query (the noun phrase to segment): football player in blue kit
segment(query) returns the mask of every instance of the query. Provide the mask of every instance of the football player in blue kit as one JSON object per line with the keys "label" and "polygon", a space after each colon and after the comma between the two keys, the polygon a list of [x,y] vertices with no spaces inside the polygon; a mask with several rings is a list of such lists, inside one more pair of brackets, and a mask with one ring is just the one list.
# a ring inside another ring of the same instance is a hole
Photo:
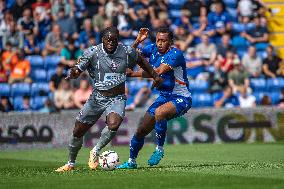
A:
{"label": "football player in blue kit", "polygon": [[[160,93],[158,98],[154,102],[148,109],[143,118],[142,122],[139,126],[130,143],[130,159],[116,168],[121,169],[133,169],[137,168],[136,158],[144,143],[144,138],[155,128],[157,146],[155,150],[148,161],[148,165],[153,166],[158,164],[164,155],[164,148],[163,148],[166,136],[167,126],[167,121],[185,114],[191,107],[192,101],[191,94],[189,91],[189,85],[186,70],[186,63],[182,51],[172,46],[173,42],[173,33],[167,28],[160,28],[156,35],[156,43],[145,46],[142,50],[142,54],[144,57],[149,59],[149,62],[164,81],[162,85],[157,89]],[[136,49],[139,44],[147,38],[148,34],[148,28],[142,28],[132,46]],[[151,76],[142,70],[135,72],[128,70],[128,76],[133,77],[142,77],[146,78]]]}

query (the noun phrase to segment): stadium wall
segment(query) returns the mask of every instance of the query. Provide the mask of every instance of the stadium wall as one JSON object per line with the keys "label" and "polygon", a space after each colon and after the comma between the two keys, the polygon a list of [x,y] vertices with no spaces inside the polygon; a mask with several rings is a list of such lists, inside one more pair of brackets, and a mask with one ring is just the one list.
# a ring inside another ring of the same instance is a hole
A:
{"label": "stadium wall", "polygon": [[[201,109],[191,110],[184,116],[176,119],[169,122],[168,127],[167,143],[172,144],[183,143],[181,144],[194,143],[216,143],[239,142],[272,142],[284,140],[284,109],[279,109],[272,107],[259,107],[251,109]],[[0,149],[14,149],[66,147],[73,129],[74,121],[77,112],[66,112],[58,114],[24,113],[18,113],[0,114]],[[127,112],[126,116],[116,138],[112,141],[111,145],[128,145],[130,140],[138,125],[145,111],[141,110],[133,112]],[[86,135],[84,139],[86,148],[93,146],[99,138],[100,132],[105,125],[104,116],[97,123]],[[146,139],[147,144],[155,142],[155,134],[151,133]]]}

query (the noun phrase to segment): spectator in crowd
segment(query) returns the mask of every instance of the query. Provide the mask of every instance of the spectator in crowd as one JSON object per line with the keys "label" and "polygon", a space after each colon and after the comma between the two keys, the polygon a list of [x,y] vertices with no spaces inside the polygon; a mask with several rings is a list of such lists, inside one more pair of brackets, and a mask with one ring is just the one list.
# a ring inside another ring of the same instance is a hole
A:
{"label": "spectator in crowd", "polygon": [[52,15],[53,19],[53,20],[57,20],[58,18],[58,13],[59,13],[61,8],[65,9],[64,10],[65,17],[66,16],[74,16],[72,10],[70,3],[69,4],[68,0],[51,0],[52,7],[51,10]]}
{"label": "spectator in crowd", "polygon": [[237,12],[238,12],[240,16],[250,17],[253,16],[254,10],[253,4],[252,0],[240,0],[238,3]]}
{"label": "spectator in crowd", "polygon": [[225,12],[223,6],[221,2],[218,1],[214,3],[215,9],[214,11],[209,13],[208,15],[208,19],[209,23],[213,25],[215,28],[216,34],[220,36],[224,34],[225,32],[230,30],[231,29],[231,25],[230,16],[226,11]]}
{"label": "spectator in crowd", "polygon": [[70,109],[74,108],[74,99],[73,92],[70,85],[69,81],[62,79],[57,90],[55,90],[54,95],[54,100],[55,104],[58,109]]}
{"label": "spectator in crowd", "polygon": [[250,46],[248,49],[248,53],[244,55],[242,59],[242,63],[244,66],[245,70],[249,72],[250,76],[255,78],[260,76],[262,72],[262,61],[260,57],[256,55],[256,50],[255,46]]}
{"label": "spectator in crowd", "polygon": [[222,39],[220,44],[217,45],[217,58],[219,61],[223,61],[225,59],[227,51],[231,51],[235,57],[236,55],[236,51],[234,47],[230,44],[230,35],[228,34],[224,34],[223,36],[222,34]]}
{"label": "spectator in crowd", "polygon": [[281,72],[280,65],[282,63],[282,59],[276,55],[273,49],[273,46],[269,45],[266,49],[267,54],[267,58],[264,59],[263,66],[263,72],[267,78],[272,78],[284,76]]}
{"label": "spectator in crowd", "polygon": [[3,62],[1,60],[1,56],[0,58],[0,83],[6,83],[8,80],[8,74],[7,69],[6,71],[3,65]]}
{"label": "spectator in crowd", "polygon": [[241,92],[242,88],[246,88],[246,90],[248,89],[250,84],[249,83],[249,75],[244,69],[242,64],[238,61],[237,61],[235,62],[234,63],[234,68],[228,75],[228,82],[232,89],[233,89],[233,93]]}
{"label": "spectator in crowd", "polygon": [[99,33],[100,32],[104,29],[104,20],[107,20],[107,17],[105,11],[105,7],[103,6],[99,6],[98,11],[98,13],[97,14],[93,16],[93,22],[92,20],[94,27],[95,31]]}
{"label": "spectator in crowd", "polygon": [[88,44],[91,38],[93,37],[98,39],[101,38],[96,36],[99,35],[95,32],[92,26],[92,22],[91,19],[85,19],[84,22],[84,29],[80,32],[78,42],[79,40],[80,47],[81,49],[85,49],[85,48],[89,47]]}
{"label": "spectator in crowd", "polygon": [[26,82],[31,83],[31,79],[29,76],[31,70],[30,63],[29,61],[25,59],[24,53],[23,51],[19,51],[16,55],[18,60],[13,67],[8,81],[10,84],[16,82]]}
{"label": "spectator in crowd", "polygon": [[30,8],[25,8],[23,13],[23,17],[20,18],[17,23],[18,30],[26,35],[30,33],[38,34],[36,33],[38,33],[38,29],[37,25],[34,21],[32,17],[32,13]]}
{"label": "spectator in crowd", "polygon": [[201,16],[205,16],[207,15],[207,11],[205,7],[201,1],[191,0],[187,0],[184,4],[182,8],[184,10],[188,10],[190,14],[191,20],[195,22],[197,22],[200,15]]}
{"label": "spectator in crowd", "polygon": [[188,48],[193,39],[193,36],[182,27],[180,26],[179,26],[174,30],[175,40],[175,46],[181,50],[184,51]]}
{"label": "spectator in crowd", "polygon": [[241,36],[247,39],[250,43],[255,44],[259,43],[268,42],[268,30],[266,26],[262,26],[260,23],[260,19],[259,17],[255,17],[254,20],[254,27],[253,27],[247,32],[243,32],[242,31]]}
{"label": "spectator in crowd", "polygon": [[92,87],[90,85],[88,80],[86,79],[81,79],[80,82],[80,87],[75,91],[74,96],[74,103],[76,107],[77,108],[81,109],[86,101],[87,101],[92,92]]}
{"label": "spectator in crowd", "polygon": [[221,69],[220,63],[219,61],[215,61],[214,64],[214,69],[211,73],[210,71],[209,79],[210,87],[210,92],[213,93],[222,91],[222,90],[227,84],[227,77],[226,73],[224,73]]}
{"label": "spectator in crowd", "polygon": [[206,16],[202,16],[200,17],[199,18],[199,22],[194,24],[193,23],[191,34],[195,37],[194,39],[194,43],[196,44],[200,43],[201,40],[200,39],[203,34],[204,34],[208,35],[212,40],[216,33],[214,27],[208,23],[208,20]]}
{"label": "spectator in crowd", "polygon": [[12,7],[11,8],[11,13],[13,14],[13,18],[16,20],[17,20],[21,17],[22,17],[24,10],[27,6],[28,2],[24,0],[16,0]]}
{"label": "spectator in crowd", "polygon": [[118,6],[118,4],[122,4],[125,9],[128,10],[128,2],[127,4],[126,0],[109,0],[111,1],[107,1],[106,5],[105,3],[105,8],[106,14],[108,19],[111,19],[113,17],[113,13],[116,12],[117,12]]}
{"label": "spectator in crowd", "polygon": [[53,100],[47,99],[46,100],[44,103],[44,107],[39,110],[39,112],[44,113],[52,113],[57,111],[55,106],[53,102],[51,101]]}
{"label": "spectator in crowd", "polygon": [[30,103],[30,96],[27,95],[23,97],[23,104],[20,105],[17,110],[20,111],[31,111],[32,109]]}
{"label": "spectator in crowd", "polygon": [[240,91],[239,100],[241,109],[242,108],[248,108],[255,107],[256,105],[256,98],[252,95],[247,92],[247,88],[246,86],[242,86],[239,91]]}
{"label": "spectator in crowd", "polygon": [[5,46],[6,46],[7,42],[11,42],[9,43],[11,44],[13,49],[23,49],[24,45],[24,37],[22,32],[18,31],[16,25],[15,21],[11,21],[10,24],[10,30],[5,33],[2,40],[2,45]]}
{"label": "spectator in crowd", "polygon": [[69,39],[67,38],[72,37],[73,39],[77,39],[79,36],[77,32],[77,26],[74,17],[70,17],[70,16],[65,14],[65,11],[63,7],[59,9],[58,16],[56,22],[58,24],[63,35],[64,39]]}
{"label": "spectator in crowd", "polygon": [[209,43],[209,36],[207,34],[203,34],[202,37],[202,43],[201,43],[196,46],[197,56],[203,59],[205,65],[211,65],[215,61],[216,55],[216,48],[215,44],[211,43]]}
{"label": "spectator in crowd", "polygon": [[50,8],[51,10],[51,6],[50,2],[42,0],[36,0],[36,2],[35,2],[31,5],[33,13],[34,13],[34,17],[35,17],[35,13],[38,13],[41,18],[44,18],[48,13],[48,12],[50,13],[51,12]]}
{"label": "spectator in crowd", "polygon": [[28,33],[26,36],[26,38],[24,42],[24,51],[26,55],[39,55],[40,53],[40,43],[38,39],[38,37],[37,39],[33,33]]}
{"label": "spectator in crowd", "polygon": [[68,39],[68,43],[61,51],[61,61],[65,66],[66,68],[70,68],[74,66],[76,62],[76,61],[82,53],[80,49],[75,47],[75,40],[71,38]]}
{"label": "spectator in crowd", "polygon": [[50,80],[49,85],[50,91],[54,92],[58,89],[59,85],[64,78],[66,78],[67,75],[63,73],[64,69],[65,66],[61,63],[60,62],[57,66],[56,71],[56,73],[52,75],[51,79]]}
{"label": "spectator in crowd", "polygon": [[8,10],[7,9],[4,13],[4,16],[1,18],[0,16],[0,49],[4,48],[5,47],[3,43],[2,45],[3,36],[5,35],[5,33],[10,31],[10,26],[12,21],[13,23],[13,17],[10,11]]}
{"label": "spectator in crowd", "polygon": [[0,108],[0,112],[9,112],[14,110],[12,105],[10,101],[8,96],[1,96]]}
{"label": "spectator in crowd", "polygon": [[48,33],[48,34],[45,39],[45,49],[43,51],[43,56],[49,55],[51,54],[55,54],[59,55],[63,46],[64,42],[60,27],[58,24],[54,24],[52,27],[52,31]]}
{"label": "spectator in crowd", "polygon": [[12,48],[12,44],[9,42],[7,42],[6,45],[4,52],[2,54],[2,63],[4,68],[7,72],[11,72],[11,71],[13,67],[18,61],[18,57],[16,56],[16,52],[18,51],[14,50],[13,52]]}
{"label": "spectator in crowd", "polygon": [[229,86],[227,86],[223,91],[223,92],[217,99],[214,103],[214,106],[217,108],[225,107],[226,108],[238,107],[240,105],[239,102],[238,98],[234,95],[231,87]]}
{"label": "spectator in crowd", "polygon": [[130,24],[130,17],[125,13],[125,9],[123,4],[122,3],[118,3],[117,6],[117,11],[113,12],[113,16],[112,21],[113,25],[118,28],[119,32],[120,35],[122,40],[125,39],[133,38],[132,34],[133,30]]}
{"label": "spectator in crowd", "polygon": [[196,79],[200,78],[200,74],[204,73],[205,71],[205,65],[203,63],[202,59],[196,56],[196,53],[194,48],[188,48],[187,53],[185,59],[186,57],[186,61],[187,73],[188,77],[193,78],[191,79]]}
{"label": "spectator in crowd", "polygon": [[184,28],[188,33],[192,28],[192,25],[190,21],[190,14],[188,10],[182,10],[181,13],[181,17],[175,20],[175,21],[172,26],[173,30],[177,28],[175,27],[180,27]]}
{"label": "spectator in crowd", "polygon": [[46,13],[43,14],[40,10],[42,9],[40,8],[36,8],[34,12],[34,19],[38,26],[38,34],[37,36],[40,40],[44,40],[47,35],[51,30],[52,19],[50,10],[47,10]]}
{"label": "spectator in crowd", "polygon": [[250,23],[250,18],[247,16],[243,16],[240,18],[240,22],[233,22],[232,25],[232,34],[236,35],[240,35],[242,32],[247,33],[253,29],[254,27],[254,25],[251,21]]}
{"label": "spectator in crowd", "polygon": [[268,106],[272,105],[272,103],[271,99],[268,95],[264,95],[261,100],[260,103],[260,105],[264,106]]}
{"label": "spectator in crowd", "polygon": [[239,57],[235,57],[233,52],[231,51],[227,51],[226,54],[225,58],[220,61],[221,65],[221,69],[224,73],[228,74],[232,71],[234,66],[233,64],[235,63],[239,63],[241,61],[237,58]]}
{"label": "spectator in crowd", "polygon": [[160,12],[166,12],[168,8],[167,9],[167,4],[165,0],[151,0],[149,4],[149,5],[148,9],[151,20],[158,19],[158,16]]}
{"label": "spectator in crowd", "polygon": [[138,10],[143,9],[141,10],[145,11],[145,15],[148,15],[148,6],[146,2],[145,4],[143,0],[133,0],[130,4],[129,2],[129,7],[128,12],[130,17],[133,22],[137,21],[138,19],[138,13],[137,15]]}
{"label": "spectator in crowd", "polygon": [[142,7],[136,10],[137,14],[137,19],[136,21],[132,23],[132,27],[134,31],[138,33],[138,30],[139,32],[140,28],[147,27],[145,28],[150,28],[151,24],[149,18],[147,9],[141,6]]}

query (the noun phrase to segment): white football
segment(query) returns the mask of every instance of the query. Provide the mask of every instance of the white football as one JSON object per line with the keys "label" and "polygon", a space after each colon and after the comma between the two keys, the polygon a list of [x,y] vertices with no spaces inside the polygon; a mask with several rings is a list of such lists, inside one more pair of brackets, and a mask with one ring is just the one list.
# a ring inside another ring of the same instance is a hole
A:
{"label": "white football", "polygon": [[109,150],[104,152],[99,156],[99,163],[100,167],[104,170],[108,170],[109,171],[114,170],[119,163],[119,158],[118,154],[114,151]]}

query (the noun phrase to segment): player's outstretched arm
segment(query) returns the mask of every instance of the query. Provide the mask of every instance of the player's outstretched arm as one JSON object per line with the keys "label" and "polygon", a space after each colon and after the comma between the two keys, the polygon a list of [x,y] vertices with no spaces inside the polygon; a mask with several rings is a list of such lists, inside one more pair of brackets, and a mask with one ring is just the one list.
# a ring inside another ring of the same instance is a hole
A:
{"label": "player's outstretched arm", "polygon": [[145,40],[148,36],[149,29],[147,28],[142,28],[139,30],[138,37],[137,35],[136,39],[131,46],[133,47],[131,48],[137,49],[138,45]]}
{"label": "player's outstretched arm", "polygon": [[[139,54],[138,57],[137,64],[144,70],[141,75],[142,75],[143,78],[146,74],[147,75],[151,77],[149,78],[153,78],[154,81],[153,86],[154,87],[158,87],[162,84],[163,80],[156,72],[146,60]],[[144,75],[143,77],[143,73],[144,73]],[[145,73],[143,72],[145,72],[147,73]]]}

